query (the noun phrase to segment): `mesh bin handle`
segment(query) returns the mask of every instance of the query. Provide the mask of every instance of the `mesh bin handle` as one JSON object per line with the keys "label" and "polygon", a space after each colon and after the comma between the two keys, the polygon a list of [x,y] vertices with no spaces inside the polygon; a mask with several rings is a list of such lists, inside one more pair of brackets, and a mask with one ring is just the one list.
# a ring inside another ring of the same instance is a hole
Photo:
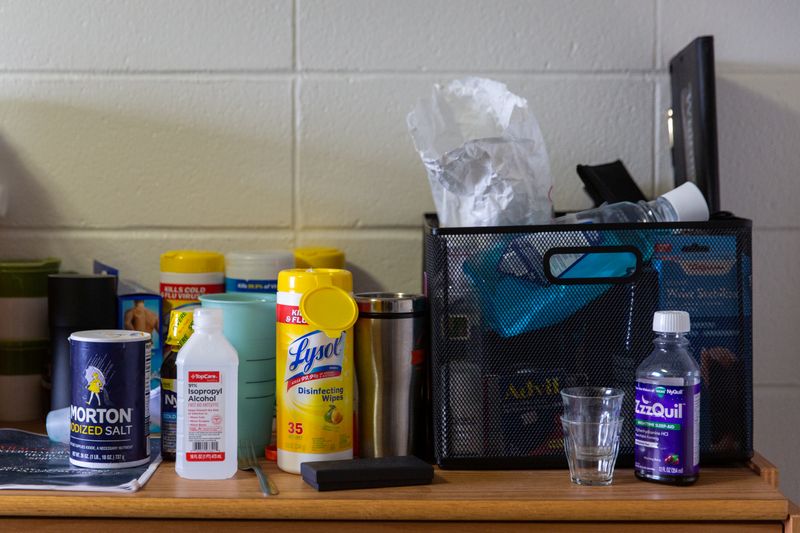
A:
{"label": "mesh bin handle", "polygon": [[[602,246],[558,247],[547,250],[542,259],[543,263],[542,269],[550,284],[563,285],[600,284],[626,284],[635,281],[641,275],[643,261],[641,252],[635,247],[622,245],[620,246]],[[632,256],[627,263],[621,258],[626,255]],[[609,256],[604,258],[598,256]]]}

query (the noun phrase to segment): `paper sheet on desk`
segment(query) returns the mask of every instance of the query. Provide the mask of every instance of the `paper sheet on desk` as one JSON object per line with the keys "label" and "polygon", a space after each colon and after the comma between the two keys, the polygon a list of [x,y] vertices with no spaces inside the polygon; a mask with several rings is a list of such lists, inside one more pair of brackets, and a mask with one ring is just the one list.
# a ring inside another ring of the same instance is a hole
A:
{"label": "paper sheet on desk", "polygon": [[105,470],[74,467],[69,462],[69,445],[50,441],[47,436],[14,429],[0,429],[0,489],[19,489],[116,492],[132,493],[142,488],[156,470],[162,459],[160,453],[160,438],[151,438],[151,459],[149,463],[138,467],[123,469],[109,469]]}

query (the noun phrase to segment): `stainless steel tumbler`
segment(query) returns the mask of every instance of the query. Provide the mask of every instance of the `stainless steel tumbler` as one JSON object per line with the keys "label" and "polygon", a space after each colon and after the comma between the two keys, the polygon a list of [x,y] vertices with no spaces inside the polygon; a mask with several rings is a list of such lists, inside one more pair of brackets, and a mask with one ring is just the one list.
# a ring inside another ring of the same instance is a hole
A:
{"label": "stainless steel tumbler", "polygon": [[425,340],[425,299],[422,295],[398,293],[361,293],[355,295],[359,310],[359,317],[355,327],[355,359],[358,388],[358,419],[359,453],[362,457],[379,457],[423,454],[425,443]]}

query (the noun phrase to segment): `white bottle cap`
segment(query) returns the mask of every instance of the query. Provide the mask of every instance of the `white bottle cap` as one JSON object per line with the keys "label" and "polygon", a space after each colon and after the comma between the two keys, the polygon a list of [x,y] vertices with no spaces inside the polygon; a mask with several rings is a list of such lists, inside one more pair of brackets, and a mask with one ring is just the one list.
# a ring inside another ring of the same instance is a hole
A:
{"label": "white bottle cap", "polygon": [[653,322],[653,331],[661,333],[686,333],[690,331],[690,315],[684,311],[658,311],[654,313]]}
{"label": "white bottle cap", "polygon": [[709,211],[707,203],[702,193],[694,183],[688,181],[678,187],[662,195],[673,207],[678,216],[678,220],[683,222],[692,221],[707,221],[709,218]]}
{"label": "white bottle cap", "polygon": [[195,329],[221,329],[223,322],[223,314],[222,309],[201,307],[193,310],[193,316],[192,327]]}

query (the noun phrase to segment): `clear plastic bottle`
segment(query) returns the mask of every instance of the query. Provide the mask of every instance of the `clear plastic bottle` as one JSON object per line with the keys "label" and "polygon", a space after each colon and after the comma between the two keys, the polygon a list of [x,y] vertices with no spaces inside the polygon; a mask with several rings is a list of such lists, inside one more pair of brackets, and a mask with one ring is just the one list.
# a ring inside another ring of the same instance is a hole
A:
{"label": "clear plastic bottle", "polygon": [[706,221],[709,217],[709,210],[705,199],[701,191],[691,182],[687,182],[650,202],[641,201],[637,202],[622,202],[603,205],[596,208],[569,214],[554,219],[552,223],[569,224],[602,223],[647,222]]}
{"label": "clear plastic bottle", "polygon": [[670,484],[683,485],[694,483],[699,475],[700,394],[701,384],[701,372],[695,360],[688,351],[689,342],[684,335],[690,331],[690,315],[684,311],[662,311],[654,313],[653,328],[657,335],[654,341],[655,348],[636,370],[635,401],[635,475],[640,479]]}
{"label": "clear plastic bottle", "polygon": [[178,395],[176,471],[180,477],[192,479],[224,479],[232,477],[237,469],[237,408],[238,356],[236,351],[223,335],[223,315],[220,309],[198,308],[193,313],[193,334],[178,352],[177,361],[177,385]]}

